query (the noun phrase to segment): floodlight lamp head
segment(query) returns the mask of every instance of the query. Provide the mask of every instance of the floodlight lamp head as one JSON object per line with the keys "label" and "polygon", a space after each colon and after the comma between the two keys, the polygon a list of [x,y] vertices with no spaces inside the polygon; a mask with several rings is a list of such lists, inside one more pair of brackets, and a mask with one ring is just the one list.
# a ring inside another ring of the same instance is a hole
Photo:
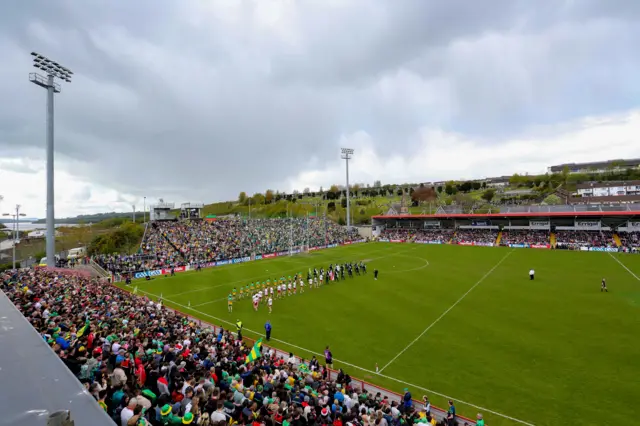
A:
{"label": "floodlight lamp head", "polygon": [[349,148],[341,148],[342,155],[343,154],[349,155],[354,153],[354,150]]}

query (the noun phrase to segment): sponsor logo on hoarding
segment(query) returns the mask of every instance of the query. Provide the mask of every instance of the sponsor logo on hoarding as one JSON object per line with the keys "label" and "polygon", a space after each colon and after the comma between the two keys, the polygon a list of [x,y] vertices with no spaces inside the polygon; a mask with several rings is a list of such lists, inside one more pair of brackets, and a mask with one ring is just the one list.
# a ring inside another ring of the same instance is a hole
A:
{"label": "sponsor logo on hoarding", "polygon": [[600,227],[600,222],[598,221],[576,221],[576,226],[579,227]]}
{"label": "sponsor logo on hoarding", "polygon": [[528,245],[526,244],[509,244],[509,247],[514,248],[528,248]]}
{"label": "sponsor logo on hoarding", "polygon": [[415,243],[422,244],[442,244],[442,242],[438,241],[426,241],[422,240],[424,241],[415,241]]}
{"label": "sponsor logo on hoarding", "polygon": [[261,255],[256,255],[255,258],[255,260],[260,260],[264,257]]}
{"label": "sponsor logo on hoarding", "polygon": [[491,222],[490,221],[482,220],[476,220],[472,221],[472,226],[490,226],[491,224]]}
{"label": "sponsor logo on hoarding", "polygon": [[221,266],[230,264],[230,262],[231,261],[227,260],[216,261],[216,266]]}
{"label": "sponsor logo on hoarding", "polygon": [[249,256],[245,256],[247,257],[243,257],[242,260],[243,262],[247,262],[251,260],[251,257]]}
{"label": "sponsor logo on hoarding", "polygon": [[278,251],[277,256],[285,256],[289,254],[289,252],[285,251],[281,251],[283,252],[279,252]]}
{"label": "sponsor logo on hoarding", "polygon": [[475,244],[472,242],[458,242],[458,245],[468,246],[472,246]]}
{"label": "sponsor logo on hoarding", "polygon": [[403,243],[404,241],[405,240],[397,239],[392,239],[394,240],[390,240],[389,242],[394,243]]}
{"label": "sponsor logo on hoarding", "polygon": [[546,244],[532,244],[531,243],[530,248],[542,249],[546,249],[550,248],[550,245]]}
{"label": "sponsor logo on hoarding", "polygon": [[349,245],[353,243],[350,241],[344,241],[346,242],[342,243],[342,245]]}
{"label": "sponsor logo on hoarding", "polygon": [[606,252],[617,252],[618,250],[617,248],[607,247],[589,247],[589,251]]}
{"label": "sponsor logo on hoarding", "polygon": [[242,263],[243,261],[243,259],[239,258],[235,258],[237,259],[233,259],[232,258],[231,263],[235,264]]}
{"label": "sponsor logo on hoarding", "polygon": [[329,244],[331,245],[327,245],[326,248],[334,248],[338,246],[338,244]]}
{"label": "sponsor logo on hoarding", "polygon": [[537,220],[539,221],[530,221],[530,226],[535,227],[549,227],[550,225],[549,221],[543,221]]}
{"label": "sponsor logo on hoarding", "polygon": [[[176,273],[179,272],[183,272],[187,270],[185,266],[177,266],[179,267],[175,267],[174,270]],[[163,275],[170,274],[171,272],[171,268],[166,268],[161,270],[161,274]]]}
{"label": "sponsor logo on hoarding", "polygon": [[309,251],[314,251],[319,250],[319,247],[317,247],[313,246],[315,247],[311,247],[310,246]]}
{"label": "sponsor logo on hoarding", "polygon": [[152,271],[148,271],[138,272],[134,274],[134,278],[142,278],[148,276],[150,276],[149,277],[162,275],[162,270],[154,270]]}
{"label": "sponsor logo on hoarding", "polygon": [[589,247],[587,247],[581,246],[580,249],[580,251],[589,251]]}
{"label": "sponsor logo on hoarding", "polygon": [[298,254],[302,251],[300,249],[296,249],[292,251],[292,254]]}
{"label": "sponsor logo on hoarding", "polygon": [[493,247],[494,245],[494,243],[482,242],[475,242],[474,245],[477,246]]}
{"label": "sponsor logo on hoarding", "polygon": [[268,254],[263,254],[262,257],[264,259],[274,258],[277,257],[277,253],[270,253]]}
{"label": "sponsor logo on hoarding", "polygon": [[378,240],[381,242],[390,242],[390,240],[388,239],[382,238]]}

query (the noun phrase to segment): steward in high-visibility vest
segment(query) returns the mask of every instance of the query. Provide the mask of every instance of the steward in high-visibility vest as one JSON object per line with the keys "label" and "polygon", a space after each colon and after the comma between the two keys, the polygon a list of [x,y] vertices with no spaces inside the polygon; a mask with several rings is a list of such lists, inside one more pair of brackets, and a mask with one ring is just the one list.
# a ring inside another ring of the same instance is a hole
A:
{"label": "steward in high-visibility vest", "polygon": [[238,340],[242,340],[242,329],[243,325],[241,321],[239,320],[238,319],[236,323],[237,331],[237,338]]}

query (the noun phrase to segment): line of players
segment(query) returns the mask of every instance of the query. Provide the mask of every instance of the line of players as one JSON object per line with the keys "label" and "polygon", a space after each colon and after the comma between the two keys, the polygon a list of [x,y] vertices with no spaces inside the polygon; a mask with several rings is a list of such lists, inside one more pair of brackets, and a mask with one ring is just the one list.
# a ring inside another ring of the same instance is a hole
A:
{"label": "line of players", "polygon": [[[270,278],[263,282],[251,283],[245,287],[240,286],[239,291],[234,287],[232,291],[227,297],[228,303],[228,309],[230,313],[233,311],[233,300],[251,297],[253,304],[254,310],[257,311],[260,303],[266,304],[271,314],[274,297],[278,299],[297,294],[299,287],[300,293],[304,293],[305,287],[305,283],[302,273],[298,273],[291,277],[286,278],[283,276],[279,279],[274,279],[272,283]],[[345,272],[349,278],[353,278],[354,274],[358,276],[362,274],[366,274],[366,264],[362,261],[359,262],[330,265],[326,271],[321,266],[320,270],[309,268],[307,275],[307,280],[309,288],[319,288],[323,283],[327,284],[331,281],[338,281],[346,279]]]}

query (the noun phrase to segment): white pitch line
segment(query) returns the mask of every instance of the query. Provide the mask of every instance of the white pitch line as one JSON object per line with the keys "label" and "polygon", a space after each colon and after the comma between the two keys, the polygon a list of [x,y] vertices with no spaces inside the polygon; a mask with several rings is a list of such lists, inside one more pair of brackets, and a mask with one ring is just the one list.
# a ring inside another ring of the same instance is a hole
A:
{"label": "white pitch line", "polygon": [[[528,426],[535,426],[534,424],[524,421],[490,409],[476,405],[454,397],[414,384],[361,367],[351,363],[334,358],[335,361],[345,365],[373,375],[377,375],[386,379],[436,395],[446,399],[455,401],[483,412],[488,413]],[[234,326],[235,324],[231,322],[181,304],[168,299],[163,299],[181,308],[186,309],[215,320],[221,323],[225,323]],[[316,352],[276,338],[271,338],[271,341],[275,341],[317,356],[324,356],[323,353]],[[263,337],[263,333],[246,328],[242,329],[257,336]],[[159,297],[158,295],[141,290],[137,290],[150,296]]]}
{"label": "white pitch line", "polygon": [[480,284],[513,252],[513,249],[504,256],[497,263],[468,290],[452,305],[445,311],[434,321],[426,328],[412,341],[403,349],[397,354],[385,365],[378,371],[381,373],[397,359],[412,346],[422,337],[445,316],[473,290]]}
{"label": "white pitch line", "polygon": [[222,301],[227,299],[226,297],[222,297],[224,298],[217,299],[202,303],[198,304],[192,305],[192,307],[196,307],[203,306],[208,304],[212,304],[213,303]]}
{"label": "white pitch line", "polygon": [[637,280],[640,281],[640,277],[639,277],[625,265],[617,258],[609,252],[607,253],[630,274]]}

